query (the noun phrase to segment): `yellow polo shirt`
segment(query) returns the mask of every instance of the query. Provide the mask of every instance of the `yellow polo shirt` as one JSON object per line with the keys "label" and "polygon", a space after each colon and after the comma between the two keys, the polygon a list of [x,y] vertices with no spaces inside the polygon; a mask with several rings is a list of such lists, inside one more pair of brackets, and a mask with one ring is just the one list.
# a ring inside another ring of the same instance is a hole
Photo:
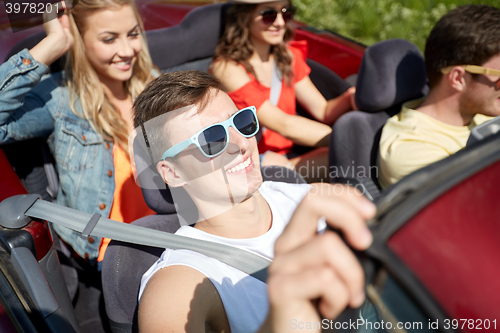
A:
{"label": "yellow polo shirt", "polygon": [[468,126],[453,126],[437,120],[415,109],[422,103],[423,99],[408,102],[403,105],[401,112],[389,119],[383,129],[380,142],[379,155],[379,182],[383,188],[395,183],[405,176],[419,169],[449,156],[464,148],[469,137],[472,128],[493,118],[477,114]]}

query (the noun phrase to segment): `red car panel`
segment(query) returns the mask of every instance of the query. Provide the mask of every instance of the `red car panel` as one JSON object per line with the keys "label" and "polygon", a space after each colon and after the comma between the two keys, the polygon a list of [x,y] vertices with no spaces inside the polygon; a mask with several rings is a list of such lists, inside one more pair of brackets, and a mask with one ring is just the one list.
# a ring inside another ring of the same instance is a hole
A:
{"label": "red car panel", "polygon": [[53,241],[48,228],[47,222],[33,221],[22,229],[29,232],[33,238],[35,244],[37,255],[37,260],[42,260],[51,248]]}
{"label": "red car panel", "polygon": [[[428,289],[449,316],[458,320],[460,331],[471,332],[475,329],[485,328],[484,320],[490,320],[490,330],[498,331],[500,323],[500,265],[498,265],[498,255],[500,251],[500,209],[498,191],[500,187],[500,161],[456,186],[430,204],[390,238],[388,245],[407,265]],[[470,321],[464,324],[465,319],[473,319],[473,325],[469,326]]]}
{"label": "red car panel", "polygon": [[184,16],[191,10],[199,6],[199,2],[197,5],[192,3],[187,2],[179,3],[181,4],[170,5],[166,3],[146,1],[137,1],[138,5],[138,9],[143,20],[146,30],[151,30],[173,26],[179,24]]}
{"label": "red car panel", "polygon": [[336,73],[344,79],[349,76],[358,72],[364,52],[365,47],[328,32],[320,32],[316,33],[310,31],[297,29],[295,35],[295,40],[307,40],[309,47],[309,58],[324,65]]}
{"label": "red car panel", "polygon": [[5,333],[14,333],[18,332],[15,327],[13,323],[3,307],[1,303],[0,304],[0,332]]}
{"label": "red car panel", "polygon": [[21,194],[27,194],[26,190],[18,178],[15,172],[11,166],[3,150],[0,149],[0,201],[11,196]]}

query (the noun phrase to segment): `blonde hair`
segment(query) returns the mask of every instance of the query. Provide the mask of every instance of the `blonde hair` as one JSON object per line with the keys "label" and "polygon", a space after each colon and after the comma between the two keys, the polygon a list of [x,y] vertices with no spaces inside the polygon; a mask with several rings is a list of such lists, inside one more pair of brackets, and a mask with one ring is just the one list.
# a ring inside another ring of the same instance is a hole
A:
{"label": "blonde hair", "polygon": [[[235,4],[228,9],[225,30],[216,48],[214,56],[214,60],[218,60],[233,61],[244,66],[247,71],[256,77],[253,66],[248,62],[254,51],[250,38],[250,19],[257,6],[254,4]],[[286,83],[290,86],[294,74],[292,66],[292,56],[286,47],[286,43],[293,38],[293,30],[287,22],[283,42],[277,45],[271,45],[271,53],[275,58],[276,63],[281,72]]]}
{"label": "blonde hair", "polygon": [[[87,120],[96,132],[100,133],[106,140],[113,140],[117,144],[128,154],[128,132],[126,123],[119,112],[110,102],[103,89],[97,74],[87,58],[81,33],[85,30],[85,20],[91,14],[107,8],[129,5],[132,9],[138,21],[141,32],[139,36],[143,46],[133,67],[132,77],[125,83],[125,87],[134,100],[153,78],[151,72],[154,67],[148,50],[147,43],[143,35],[144,29],[143,24],[133,0],[80,0],[76,6],[69,12],[70,29],[74,38],[74,47],[67,53],[65,68],[70,97],[70,109],[78,116]],[[75,105],[78,97],[81,103],[83,114],[77,111]]]}

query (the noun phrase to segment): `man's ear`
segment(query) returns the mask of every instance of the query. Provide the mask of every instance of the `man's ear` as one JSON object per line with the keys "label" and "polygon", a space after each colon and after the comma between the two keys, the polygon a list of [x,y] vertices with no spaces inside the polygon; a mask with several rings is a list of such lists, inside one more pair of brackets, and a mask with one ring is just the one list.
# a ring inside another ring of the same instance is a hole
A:
{"label": "man's ear", "polygon": [[465,78],[466,72],[464,68],[460,66],[454,66],[449,73],[445,75],[444,79],[446,79],[449,83],[452,88],[457,91],[460,92],[464,91],[466,86],[466,82]]}
{"label": "man's ear", "polygon": [[157,170],[160,175],[166,184],[170,187],[178,187],[182,186],[186,183],[180,176],[176,170],[175,165],[168,161],[161,161],[157,163]]}

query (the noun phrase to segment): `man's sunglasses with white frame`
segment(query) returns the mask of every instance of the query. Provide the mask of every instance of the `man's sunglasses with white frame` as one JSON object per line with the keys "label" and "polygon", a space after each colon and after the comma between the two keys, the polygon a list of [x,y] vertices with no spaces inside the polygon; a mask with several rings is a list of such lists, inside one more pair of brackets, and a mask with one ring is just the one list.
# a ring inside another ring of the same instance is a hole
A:
{"label": "man's sunglasses with white frame", "polygon": [[[488,75],[499,76],[499,80],[495,81],[496,85],[496,88],[500,89],[500,70],[485,67],[474,65],[461,65],[457,67],[461,67],[463,68],[468,72],[474,74],[484,74]],[[444,68],[440,71],[444,74],[447,74],[451,72],[452,68],[457,66],[450,66],[448,67]]]}
{"label": "man's sunglasses with white frame", "polygon": [[250,106],[238,111],[225,121],[210,125],[201,130],[188,139],[177,144],[168,149],[163,155],[161,160],[175,156],[192,144],[196,145],[205,157],[210,158],[220,155],[227,147],[229,139],[229,133],[228,129],[230,125],[243,136],[249,138],[257,134],[259,130],[259,124],[257,118],[255,106]]}

